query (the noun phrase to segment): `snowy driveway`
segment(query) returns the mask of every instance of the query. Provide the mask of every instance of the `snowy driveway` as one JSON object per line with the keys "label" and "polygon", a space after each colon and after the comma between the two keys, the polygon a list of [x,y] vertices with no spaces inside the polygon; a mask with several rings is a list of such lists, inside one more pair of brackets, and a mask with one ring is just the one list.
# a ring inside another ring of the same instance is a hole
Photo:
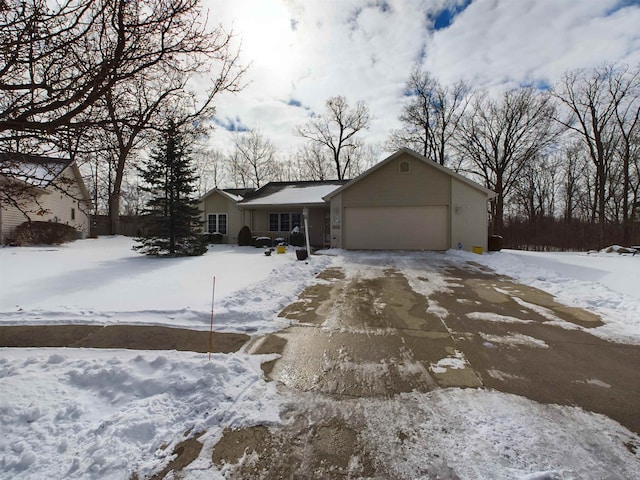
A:
{"label": "snowy driveway", "polygon": [[[284,425],[278,428],[255,427],[239,431],[227,431],[213,452],[222,466],[237,463],[234,478],[261,478],[259,472],[285,476],[404,478],[488,478],[494,474],[483,465],[467,464],[428,445],[433,439],[423,437],[407,419],[419,415],[419,406],[409,407],[418,395],[427,394],[432,402],[445,402],[450,392],[453,403],[461,402],[462,412],[450,412],[451,428],[459,428],[460,414],[464,420],[464,402],[481,403],[484,390],[440,390],[449,387],[481,387],[514,394],[545,404],[576,406],[606,415],[633,431],[640,432],[640,372],[640,347],[610,343],[588,333],[602,322],[592,313],[558,304],[549,294],[515,283],[473,263],[453,262],[439,254],[386,255],[361,253],[344,255],[320,276],[323,281],[304,290],[299,300],[285,308],[280,315],[298,322],[286,330],[257,339],[248,346],[247,352],[282,356],[263,367],[269,378],[278,382],[293,400],[283,415]],[[566,453],[559,452],[558,459],[539,459],[541,468],[558,473],[557,478],[564,478],[559,472],[592,473],[595,452],[585,451],[590,460],[575,458],[567,468]],[[622,479],[637,467],[637,444],[628,443],[630,468],[613,452],[598,443],[600,462],[606,472],[617,471]],[[531,427],[534,444],[553,441],[537,430],[533,416],[515,429]],[[503,403],[497,398],[491,399],[502,415],[513,416],[512,407],[525,399]],[[394,438],[381,438],[378,431],[382,426],[379,412],[395,410],[400,416],[386,417],[384,426]],[[407,456],[409,438],[420,455],[410,461]],[[513,445],[513,455],[536,456],[536,449],[518,452],[520,445]],[[250,450],[258,454],[252,462],[241,461]],[[555,426],[545,426],[547,435],[560,435]],[[568,438],[574,449],[585,439]],[[496,422],[493,411],[484,421]],[[476,420],[468,410],[470,424]]]}

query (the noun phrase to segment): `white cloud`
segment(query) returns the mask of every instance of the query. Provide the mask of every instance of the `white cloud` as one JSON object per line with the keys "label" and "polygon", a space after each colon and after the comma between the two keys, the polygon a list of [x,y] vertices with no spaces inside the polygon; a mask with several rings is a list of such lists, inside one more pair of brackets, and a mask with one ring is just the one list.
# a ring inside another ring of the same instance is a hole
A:
{"label": "white cloud", "polygon": [[[455,17],[448,28],[433,31],[433,19],[443,8],[463,4],[465,0],[389,0],[385,1],[343,0],[309,1],[297,0],[207,0],[211,19],[233,28],[243,39],[243,60],[254,62],[246,78],[251,82],[240,94],[220,97],[217,110],[222,117],[239,117],[246,126],[259,129],[285,153],[302,142],[292,134],[294,127],[304,122],[311,111],[320,112],[327,97],[344,94],[352,104],[361,99],[367,103],[374,118],[366,139],[372,143],[383,142],[391,129],[398,127],[397,118],[401,108],[403,86],[414,63],[426,52],[423,64],[445,83],[464,77],[477,87],[496,88],[508,85],[541,81],[553,84],[565,71],[581,67],[590,68],[605,62],[623,61],[634,65],[640,62],[640,6],[615,7],[621,3],[614,0],[476,0]],[[217,130],[212,141],[216,145],[228,145],[228,134]],[[287,103],[293,99],[310,110]]]}
{"label": "white cloud", "polygon": [[583,0],[579,2],[550,0],[521,0],[516,2],[505,0],[477,0],[466,9],[449,29],[436,32],[428,50],[426,66],[446,81],[463,76],[479,87],[495,87],[505,84],[514,84],[543,79],[552,84],[566,71],[578,68],[592,68],[604,62],[623,61],[633,63],[640,62],[640,6],[628,7],[606,16],[619,2],[612,0]]}

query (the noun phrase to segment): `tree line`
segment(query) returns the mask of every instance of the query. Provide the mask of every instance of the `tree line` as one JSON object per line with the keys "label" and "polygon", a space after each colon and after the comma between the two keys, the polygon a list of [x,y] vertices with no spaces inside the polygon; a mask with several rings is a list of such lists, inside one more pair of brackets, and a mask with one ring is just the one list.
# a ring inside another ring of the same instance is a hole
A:
{"label": "tree line", "polygon": [[[399,118],[400,128],[374,145],[363,140],[372,119],[367,105],[338,96],[327,99],[323,111],[311,116],[292,133],[304,141],[296,152],[278,152],[273,143],[257,129],[236,133],[230,151],[212,151],[206,147],[212,118],[216,114],[214,101],[221,92],[241,92],[247,67],[241,64],[233,33],[211,23],[199,0],[66,0],[52,4],[44,0],[6,0],[0,12],[0,151],[62,156],[76,160],[87,173],[97,213],[108,212],[115,234],[120,213],[138,213],[145,200],[139,172],[152,146],[175,129],[188,138],[197,191],[201,194],[213,187],[259,187],[272,180],[316,180],[353,178],[398,147],[407,147],[440,164],[475,179],[498,194],[490,206],[491,233],[514,239],[514,245],[527,247],[537,235],[549,244],[555,230],[571,237],[571,225],[590,236],[592,246],[601,246],[611,239],[626,244],[639,243],[637,227],[640,202],[640,68],[609,64],[567,72],[555,85],[524,85],[493,93],[474,89],[464,80],[445,85],[432,73],[416,67],[408,74]],[[0,202],[28,210],[33,192],[22,184],[5,182],[0,192]],[[10,156],[0,157],[0,176],[15,170]]]}
{"label": "tree line", "polygon": [[217,151],[213,155],[219,176],[241,187],[259,187],[269,180],[352,178],[379,160],[380,151],[392,152],[398,148],[407,147],[440,164],[476,180],[498,194],[490,206],[491,234],[505,235],[506,245],[519,247],[596,248],[611,242],[640,244],[638,223],[640,212],[640,67],[632,68],[625,65],[605,64],[593,69],[581,69],[568,72],[553,86],[520,86],[495,93],[472,89],[464,80],[445,86],[431,73],[416,67],[411,72],[405,86],[404,102],[399,116],[400,128],[393,131],[380,147],[372,148],[360,140],[360,134],[369,127],[370,116],[367,106],[361,102],[351,106],[343,96],[327,99],[325,111],[297,128],[294,133],[307,140],[299,150],[278,162],[276,148],[257,130],[236,135],[234,150],[227,156]]}

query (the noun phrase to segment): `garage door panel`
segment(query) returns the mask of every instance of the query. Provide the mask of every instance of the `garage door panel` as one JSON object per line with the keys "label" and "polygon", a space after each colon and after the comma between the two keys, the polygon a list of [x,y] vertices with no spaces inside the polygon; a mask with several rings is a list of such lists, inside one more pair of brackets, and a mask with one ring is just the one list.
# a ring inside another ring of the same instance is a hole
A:
{"label": "garage door panel", "polygon": [[448,208],[444,206],[407,206],[403,207],[346,207],[344,212],[343,235],[343,247],[349,249],[371,249],[378,250],[382,249],[433,250],[446,250],[448,246]]}

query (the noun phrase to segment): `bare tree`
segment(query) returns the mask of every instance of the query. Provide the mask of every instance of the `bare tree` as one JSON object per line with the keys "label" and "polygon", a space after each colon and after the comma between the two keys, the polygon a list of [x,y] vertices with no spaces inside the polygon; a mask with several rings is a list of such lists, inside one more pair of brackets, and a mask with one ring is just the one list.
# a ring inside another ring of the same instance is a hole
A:
{"label": "bare tree", "polygon": [[252,187],[259,188],[278,175],[278,167],[276,159],[276,147],[258,131],[254,129],[252,132],[237,134],[234,140],[235,148],[230,160],[231,169],[235,177],[241,179],[242,187]]}
{"label": "bare tree", "polygon": [[[198,0],[171,2],[164,0],[142,0],[135,2],[127,0],[68,0],[53,4],[42,0],[10,1],[0,14],[0,55],[3,61],[0,68],[0,140],[5,150],[16,151],[25,138],[33,140],[40,152],[53,142],[51,138],[62,128],[72,131],[92,125],[104,128],[111,135],[117,150],[115,173],[109,200],[111,217],[115,220],[119,212],[120,190],[127,158],[139,144],[143,133],[154,121],[163,109],[178,108],[183,122],[187,122],[200,115],[211,116],[213,96],[222,91],[238,91],[239,79],[244,70],[237,65],[238,55],[229,49],[231,36],[220,27],[209,29]],[[194,75],[210,77],[211,83],[204,97],[197,98],[187,92],[187,81]]]}
{"label": "bare tree", "polygon": [[591,205],[589,194],[585,187],[585,180],[589,178],[589,161],[582,143],[572,143],[562,149],[563,160],[559,162],[561,169],[561,182],[560,191],[563,201],[563,216],[565,223],[571,224],[576,217],[580,220],[585,221],[590,217]]}
{"label": "bare tree", "polygon": [[450,86],[443,86],[428,72],[423,71],[418,67],[414,67],[404,89],[409,100],[404,106],[399,118],[403,125],[401,129],[394,131],[387,143],[387,149],[394,149],[408,147],[437,162],[441,165],[447,164],[448,154],[448,147],[457,130],[460,119],[466,108],[469,100],[469,88],[464,81],[457,82]]}
{"label": "bare tree", "polygon": [[554,113],[554,105],[549,95],[528,88],[506,91],[501,98],[493,99],[486,95],[477,96],[460,124],[456,148],[467,163],[466,169],[482,178],[486,186],[496,192],[497,196],[492,203],[492,230],[495,235],[501,233],[504,226],[504,210],[505,200],[517,184],[524,167],[539,159],[545,148],[553,143],[557,137],[557,132],[553,128],[552,118]]}
{"label": "bare tree", "polygon": [[305,124],[296,128],[296,134],[324,148],[328,149],[332,158],[338,179],[344,179],[349,169],[351,161],[354,157],[354,152],[359,146],[356,135],[361,131],[369,128],[370,116],[368,108],[363,102],[357,102],[352,108],[344,96],[330,97],[326,102],[326,112],[322,115],[313,117]]}
{"label": "bare tree", "polygon": [[615,105],[615,119],[619,136],[617,151],[617,155],[620,159],[622,175],[622,207],[623,241],[625,245],[629,245],[631,234],[631,222],[633,218],[635,201],[630,202],[630,197],[632,190],[638,191],[632,187],[632,175],[631,168],[634,161],[639,161],[640,148],[635,137],[640,130],[640,68],[632,70],[627,67],[612,69],[609,79],[609,93]]}
{"label": "bare tree", "polygon": [[616,132],[615,125],[616,105],[608,90],[612,67],[606,66],[590,72],[578,70],[565,74],[559,85],[554,91],[554,95],[570,113],[569,118],[557,117],[557,121],[576,134],[586,146],[591,160],[595,168],[595,194],[596,208],[591,221],[595,221],[596,211],[598,219],[600,243],[604,239],[606,219],[606,188],[608,171],[616,148]]}
{"label": "bare tree", "polygon": [[332,164],[332,159],[329,157],[327,149],[318,143],[309,143],[302,146],[294,155],[293,160],[297,168],[298,176],[297,180],[315,180],[320,181],[332,179],[334,170]]}
{"label": "bare tree", "polygon": [[526,216],[529,223],[534,223],[539,220],[547,218],[553,218],[555,214],[557,193],[559,189],[559,169],[560,163],[555,156],[541,155],[536,161],[527,163],[523,168],[515,188],[514,197],[522,213]]}
{"label": "bare tree", "polygon": [[215,149],[207,149],[204,144],[194,149],[193,158],[193,163],[197,178],[197,192],[200,197],[212,188],[217,188],[225,182],[226,176],[225,168],[226,158],[222,151]]}

